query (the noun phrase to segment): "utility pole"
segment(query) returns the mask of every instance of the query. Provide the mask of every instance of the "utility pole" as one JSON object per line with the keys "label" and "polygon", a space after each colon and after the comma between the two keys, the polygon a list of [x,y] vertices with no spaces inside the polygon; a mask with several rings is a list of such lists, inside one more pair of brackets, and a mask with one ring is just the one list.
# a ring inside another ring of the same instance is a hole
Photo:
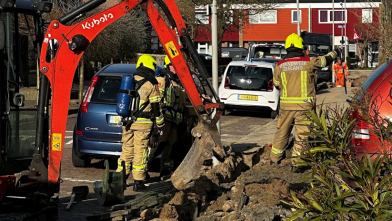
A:
{"label": "utility pole", "polygon": [[[333,31],[332,36],[332,51],[335,47],[335,30],[334,15],[334,0],[332,0],[332,33]],[[335,83],[335,74],[333,70],[333,67],[331,71],[332,73],[332,81],[334,85]],[[333,66],[335,63],[336,62],[333,62]]]}
{"label": "utility pole", "polygon": [[[218,56],[219,58],[218,51],[218,38],[217,19],[217,0],[213,0],[212,9],[211,27],[212,31],[212,75],[213,87],[219,97],[218,82]],[[218,122],[217,125],[219,132],[220,130],[220,122]]]}
{"label": "utility pole", "polygon": [[299,0],[297,0],[297,34],[299,35],[301,34],[300,29],[300,20],[302,16],[300,15],[299,6]]}
{"label": "utility pole", "polygon": [[346,40],[344,45],[345,47],[345,57],[348,57],[349,55],[349,47],[348,43],[347,30],[347,25],[348,17],[347,19],[348,14],[347,13],[346,0],[344,0],[345,20],[345,38]]}

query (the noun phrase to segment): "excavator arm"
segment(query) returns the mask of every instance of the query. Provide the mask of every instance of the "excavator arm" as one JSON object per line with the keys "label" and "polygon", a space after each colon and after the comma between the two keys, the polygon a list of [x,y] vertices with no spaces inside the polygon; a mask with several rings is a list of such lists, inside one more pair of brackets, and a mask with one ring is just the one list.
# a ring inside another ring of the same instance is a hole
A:
{"label": "excavator arm", "polygon": [[[58,183],[60,178],[60,168],[64,144],[64,139],[73,77],[78,64],[85,50],[97,35],[109,25],[126,14],[136,6],[140,5],[148,17],[157,35],[177,73],[199,118],[199,123],[192,131],[195,141],[187,155],[181,164],[173,174],[171,180],[176,189],[184,189],[200,169],[205,159],[209,159],[214,155],[221,159],[225,157],[225,152],[221,143],[220,137],[216,124],[222,114],[224,107],[208,81],[206,81],[214,96],[216,103],[203,103],[202,95],[199,94],[189,69],[186,58],[190,59],[201,74],[203,79],[207,79],[207,72],[189,36],[184,22],[174,0],[155,0],[166,17],[162,16],[155,5],[153,0],[123,0],[118,4],[94,15],[76,24],[70,26],[66,24],[107,1],[105,0],[91,0],[70,13],[57,20],[52,21],[44,37],[40,59],[40,71],[48,77],[52,91],[52,98],[49,153],[48,178],[49,183]],[[210,113],[215,112],[214,118]],[[168,25],[164,18],[168,21]]]}

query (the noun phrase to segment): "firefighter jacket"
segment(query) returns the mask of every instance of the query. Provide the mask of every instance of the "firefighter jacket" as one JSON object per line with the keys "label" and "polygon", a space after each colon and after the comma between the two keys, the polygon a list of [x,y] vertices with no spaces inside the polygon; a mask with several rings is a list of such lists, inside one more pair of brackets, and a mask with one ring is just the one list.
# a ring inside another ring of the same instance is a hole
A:
{"label": "firefighter jacket", "polygon": [[275,68],[273,80],[275,86],[280,89],[280,107],[284,110],[307,110],[313,107],[313,103],[315,102],[316,93],[315,88],[315,81],[313,73],[314,69],[325,67],[331,64],[333,60],[335,60],[337,56],[335,52],[329,52],[326,56],[312,57],[305,56],[301,53],[297,52],[289,52],[286,57],[286,58],[278,62]]}
{"label": "firefighter jacket", "polygon": [[178,124],[183,121],[183,114],[185,105],[186,93],[182,85],[177,76],[169,71],[169,70],[165,68],[160,73],[157,78],[160,93],[162,97],[161,102],[162,110],[163,108],[164,119],[172,122]]}
{"label": "firefighter jacket", "polygon": [[[144,70],[148,68],[143,67],[139,67],[134,75],[136,83],[137,84],[143,80],[148,77],[149,79],[143,83],[140,87],[138,91],[139,97],[139,109],[145,106],[144,110],[138,115],[136,121],[131,125],[131,129],[147,129],[153,127],[153,120],[155,120],[156,126],[160,128],[164,127],[164,120],[161,108],[159,104],[161,98],[160,95],[157,81],[154,77],[154,72],[146,73],[150,70]],[[154,115],[154,118],[151,116]],[[151,74],[151,78],[149,75]],[[146,101],[148,104],[146,105]]]}

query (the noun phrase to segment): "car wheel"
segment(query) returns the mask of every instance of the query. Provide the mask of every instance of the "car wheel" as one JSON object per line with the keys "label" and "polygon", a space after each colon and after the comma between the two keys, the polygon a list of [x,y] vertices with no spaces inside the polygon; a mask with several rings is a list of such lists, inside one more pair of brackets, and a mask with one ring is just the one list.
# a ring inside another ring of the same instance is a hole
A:
{"label": "car wheel", "polygon": [[227,115],[227,112],[228,110],[231,114],[233,111],[233,109],[225,108],[222,115]]}
{"label": "car wheel", "polygon": [[89,158],[82,158],[78,156],[75,150],[76,149],[75,145],[77,145],[76,134],[76,127],[74,130],[73,139],[72,156],[72,163],[74,167],[88,167],[90,165],[91,161],[91,159]]}
{"label": "car wheel", "polygon": [[91,161],[91,159],[89,158],[82,158],[78,156],[75,152],[74,148],[72,148],[72,162],[74,167],[86,167],[90,165]]}
{"label": "car wheel", "polygon": [[271,118],[274,119],[278,116],[280,107],[279,104],[277,108],[275,111],[271,111]]}

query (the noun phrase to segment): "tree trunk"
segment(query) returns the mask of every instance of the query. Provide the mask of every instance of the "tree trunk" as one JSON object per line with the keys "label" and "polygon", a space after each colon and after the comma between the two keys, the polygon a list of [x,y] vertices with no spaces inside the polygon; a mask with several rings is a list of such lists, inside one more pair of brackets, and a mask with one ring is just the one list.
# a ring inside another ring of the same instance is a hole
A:
{"label": "tree trunk", "polygon": [[80,61],[80,74],[79,79],[80,77],[79,82],[79,104],[83,103],[82,102],[83,97],[84,83],[84,58],[82,57]]}

